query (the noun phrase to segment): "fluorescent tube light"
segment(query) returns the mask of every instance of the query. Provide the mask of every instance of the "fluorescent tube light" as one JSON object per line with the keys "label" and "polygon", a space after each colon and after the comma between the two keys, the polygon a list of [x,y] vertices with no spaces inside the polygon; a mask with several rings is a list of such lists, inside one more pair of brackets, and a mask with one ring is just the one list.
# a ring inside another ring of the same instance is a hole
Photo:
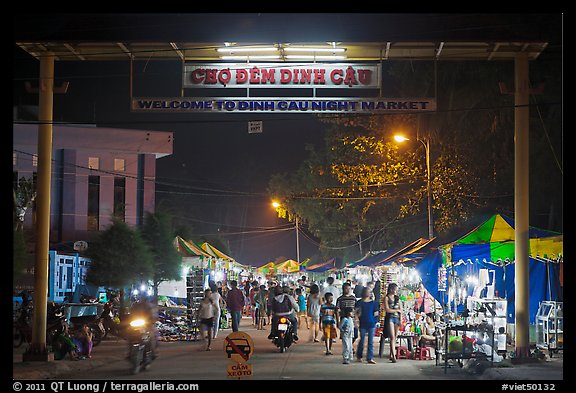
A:
{"label": "fluorescent tube light", "polygon": [[232,47],[221,48],[217,48],[217,51],[220,52],[232,53],[241,52],[271,52],[278,51],[278,48],[272,47],[236,47],[230,46]]}
{"label": "fluorescent tube light", "polygon": [[346,49],[344,48],[324,48],[302,47],[286,47],[285,46],[284,51],[291,52],[319,52],[338,53],[342,53],[346,51]]}
{"label": "fluorescent tube light", "polygon": [[221,56],[220,58],[223,60],[265,60],[280,59],[280,55],[258,55],[254,56],[246,55],[239,56],[231,55],[229,56]]}
{"label": "fluorescent tube light", "polygon": [[288,55],[284,58],[294,60],[298,59],[303,60],[342,60],[348,58],[345,56],[341,56],[337,55],[331,56],[325,56],[319,55],[321,56],[307,55]]}

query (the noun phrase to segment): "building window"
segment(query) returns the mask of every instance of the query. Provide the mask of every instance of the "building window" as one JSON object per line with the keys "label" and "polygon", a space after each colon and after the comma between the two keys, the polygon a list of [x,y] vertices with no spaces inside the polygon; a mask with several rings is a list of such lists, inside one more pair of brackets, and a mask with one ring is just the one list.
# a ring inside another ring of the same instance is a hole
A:
{"label": "building window", "polygon": [[87,230],[92,231],[99,231],[99,208],[100,186],[100,176],[88,176],[88,215]]}
{"label": "building window", "polygon": [[97,157],[89,157],[88,160],[88,165],[89,169],[99,170],[99,158]]}
{"label": "building window", "polygon": [[125,160],[123,159],[114,159],[114,171],[119,171],[124,172],[125,170]]}
{"label": "building window", "polygon": [[125,211],[126,179],[123,177],[114,177],[114,216],[122,221],[126,220],[125,219]]}
{"label": "building window", "polygon": [[38,163],[38,156],[37,154],[33,154],[32,157],[32,165],[35,167],[37,167]]}

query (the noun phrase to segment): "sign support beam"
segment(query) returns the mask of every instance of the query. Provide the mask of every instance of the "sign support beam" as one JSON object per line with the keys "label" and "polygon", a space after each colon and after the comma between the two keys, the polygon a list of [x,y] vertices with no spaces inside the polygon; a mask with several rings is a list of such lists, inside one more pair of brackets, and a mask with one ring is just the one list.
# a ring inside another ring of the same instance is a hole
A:
{"label": "sign support beam", "polygon": [[528,56],[524,51],[516,54],[515,63],[515,188],[514,194],[515,198],[515,353],[517,358],[526,358],[530,357],[529,344],[529,105],[529,69]]}
{"label": "sign support beam", "polygon": [[48,352],[46,342],[48,277],[49,240],[50,232],[50,205],[52,142],[53,99],[54,77],[54,61],[55,57],[53,53],[48,52],[41,57],[40,63],[39,114],[38,145],[38,177],[37,206],[36,240],[34,282],[34,293],[33,298],[34,306],[32,322],[32,341],[28,349],[23,356],[23,361],[49,361],[54,359],[53,353]]}

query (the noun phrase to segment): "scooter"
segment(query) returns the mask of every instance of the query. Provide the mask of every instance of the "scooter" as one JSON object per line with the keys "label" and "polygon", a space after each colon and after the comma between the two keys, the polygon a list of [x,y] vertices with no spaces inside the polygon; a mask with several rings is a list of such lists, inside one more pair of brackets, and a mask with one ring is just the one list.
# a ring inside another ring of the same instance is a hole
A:
{"label": "scooter", "polygon": [[126,330],[126,338],[129,344],[129,353],[130,369],[133,374],[137,374],[142,370],[148,368],[154,358],[152,350],[152,338],[151,336],[153,333],[150,328],[149,322],[140,317],[135,317],[129,321],[129,326]]}
{"label": "scooter", "polygon": [[[291,346],[294,341],[294,328],[292,323],[290,319],[284,316],[280,316],[278,317],[274,317],[273,322],[272,329],[275,333],[272,338],[272,342],[280,349],[280,353],[284,353]],[[274,325],[276,327],[274,330]]]}
{"label": "scooter", "polygon": [[[13,348],[19,348],[24,343],[30,344],[32,340],[32,327],[31,323],[32,319],[32,313],[33,307],[30,305],[23,310],[19,318],[13,323]],[[58,306],[47,314],[46,331],[46,344],[51,345],[55,336],[60,329],[62,325],[69,323],[63,313],[63,306]]]}

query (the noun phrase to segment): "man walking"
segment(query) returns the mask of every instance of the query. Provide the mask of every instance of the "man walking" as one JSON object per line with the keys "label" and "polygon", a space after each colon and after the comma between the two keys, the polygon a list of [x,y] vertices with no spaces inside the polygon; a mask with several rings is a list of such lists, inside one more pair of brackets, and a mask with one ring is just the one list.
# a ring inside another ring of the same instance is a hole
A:
{"label": "man walking", "polygon": [[238,284],[236,280],[230,281],[231,289],[228,293],[226,299],[227,307],[232,317],[232,331],[236,333],[239,329],[242,313],[245,301],[245,297],[241,290],[238,289]]}
{"label": "man walking", "polygon": [[336,321],[340,331],[340,337],[342,340],[342,348],[343,364],[348,364],[352,361],[353,355],[354,313],[356,302],[356,298],[353,293],[350,283],[346,282],[342,287],[344,294],[337,299],[336,304]]}

